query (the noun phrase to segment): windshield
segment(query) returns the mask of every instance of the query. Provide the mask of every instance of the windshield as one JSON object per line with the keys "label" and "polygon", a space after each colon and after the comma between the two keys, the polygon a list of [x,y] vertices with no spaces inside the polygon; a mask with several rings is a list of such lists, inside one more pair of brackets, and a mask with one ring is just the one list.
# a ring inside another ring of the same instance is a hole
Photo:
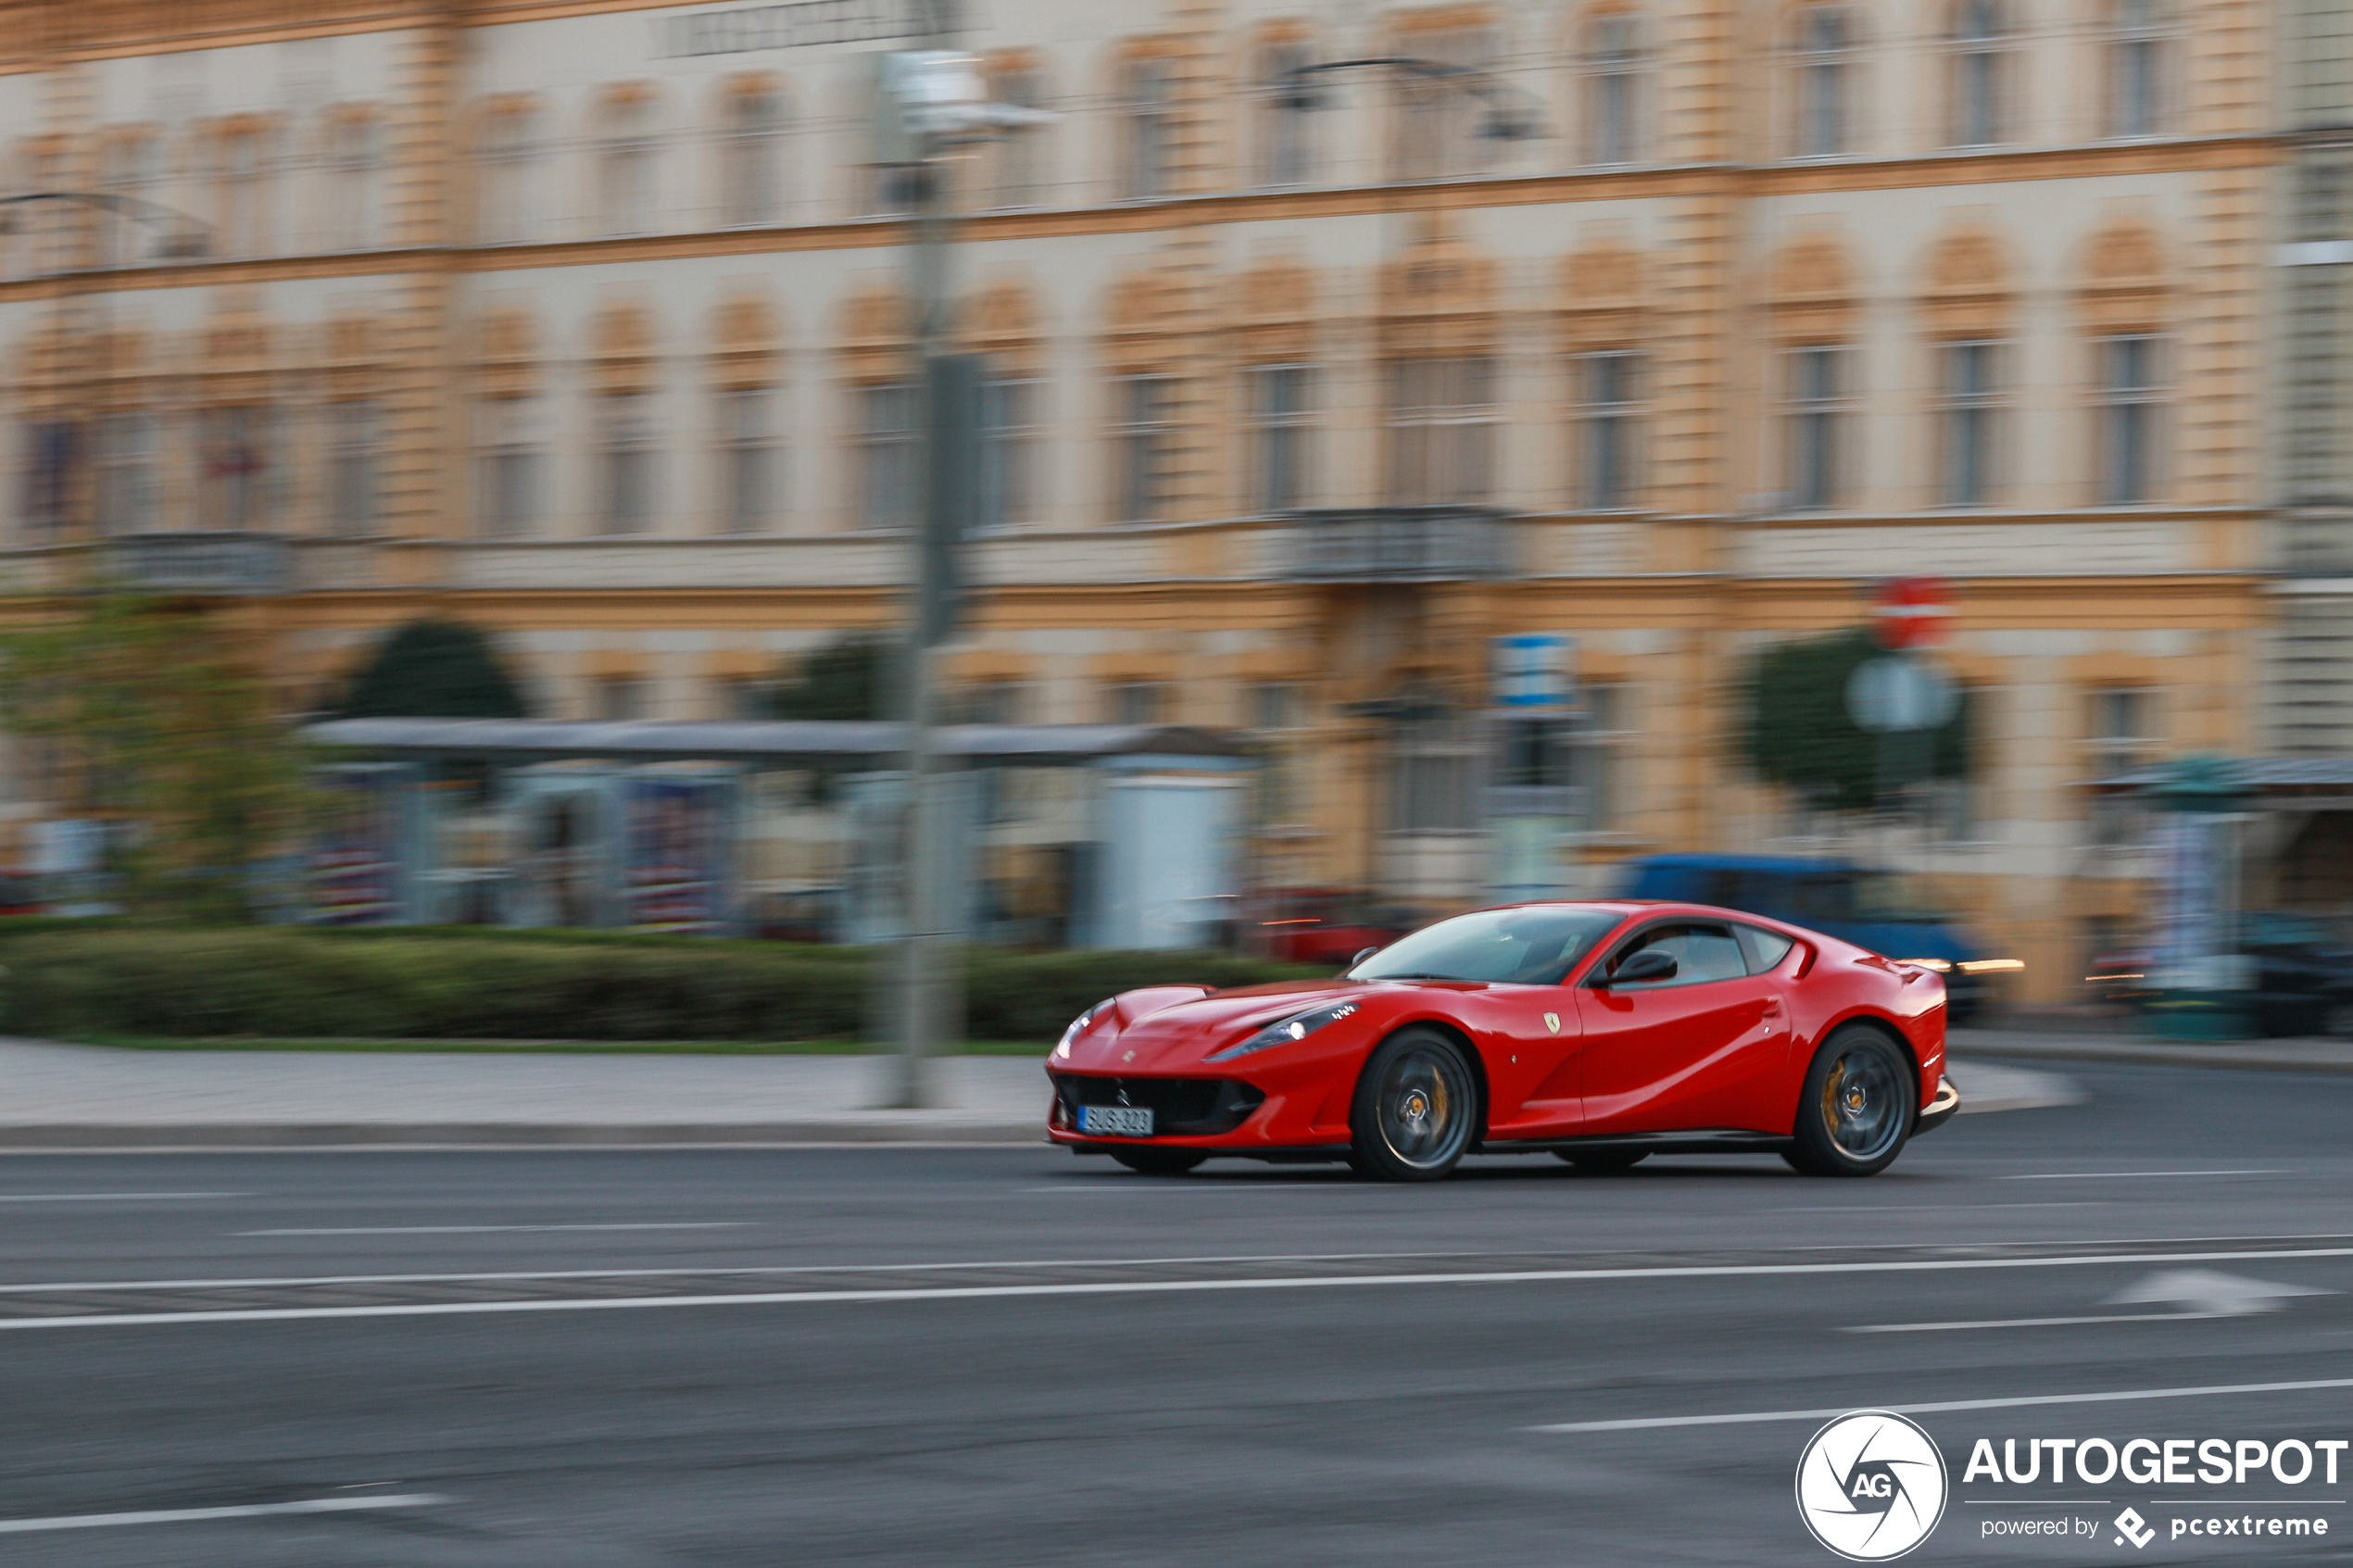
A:
{"label": "windshield", "polygon": [[1592,946],[1621,922],[1623,915],[1598,910],[1566,908],[1533,908],[1481,911],[1445,920],[1404,937],[1348,971],[1348,977],[1360,980],[1426,978],[1526,984],[1558,984]]}

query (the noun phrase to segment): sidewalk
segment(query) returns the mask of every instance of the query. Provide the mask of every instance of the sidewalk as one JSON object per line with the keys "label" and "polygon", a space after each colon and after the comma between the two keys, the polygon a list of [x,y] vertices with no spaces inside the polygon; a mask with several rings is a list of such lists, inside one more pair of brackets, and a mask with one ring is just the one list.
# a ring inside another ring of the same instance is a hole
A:
{"label": "sidewalk", "polygon": [[0,1148],[401,1145],[615,1145],[840,1142],[1040,1142],[1049,1095],[1041,1060],[997,1057],[947,1057],[933,1063],[941,1109],[882,1111],[892,1060],[875,1057],[133,1050],[0,1038]]}
{"label": "sidewalk", "polygon": [[2308,1037],[2197,1043],[2165,1041],[2122,1034],[1970,1028],[1950,1031],[1950,1048],[1962,1055],[2007,1060],[2124,1063],[2322,1073],[2353,1073],[2353,1039]]}
{"label": "sidewalk", "polygon": [[[921,1110],[880,1110],[893,1060],[876,1057],[233,1051],[143,1051],[0,1037],[0,1149],[534,1145],[618,1146],[837,1143],[1036,1144],[1043,1141],[1048,1086],[1040,1060],[956,1056],[933,1063],[941,1107]],[[2082,1095],[2060,1074],[1973,1062],[1955,1066],[1969,1113],[2072,1103]]]}

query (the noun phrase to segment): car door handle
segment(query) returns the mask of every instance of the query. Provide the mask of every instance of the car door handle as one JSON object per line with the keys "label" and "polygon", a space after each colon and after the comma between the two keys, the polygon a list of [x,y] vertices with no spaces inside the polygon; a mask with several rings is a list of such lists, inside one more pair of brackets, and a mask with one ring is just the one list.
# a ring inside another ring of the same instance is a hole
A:
{"label": "car door handle", "polygon": [[1760,1016],[1768,1018],[1777,1017],[1782,1014],[1782,1005],[1779,997],[1768,997],[1763,1003]]}

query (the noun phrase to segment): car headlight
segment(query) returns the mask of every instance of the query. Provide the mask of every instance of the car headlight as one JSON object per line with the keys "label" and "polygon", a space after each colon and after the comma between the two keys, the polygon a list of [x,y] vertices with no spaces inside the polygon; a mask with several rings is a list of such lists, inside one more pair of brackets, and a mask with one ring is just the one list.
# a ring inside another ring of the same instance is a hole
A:
{"label": "car headlight", "polygon": [[1052,1053],[1055,1059],[1067,1059],[1071,1054],[1071,1048],[1076,1039],[1082,1035],[1096,1018],[1113,1006],[1111,998],[1091,1007],[1082,1013],[1066,1027]]}
{"label": "car headlight", "polygon": [[1208,1056],[1205,1060],[1211,1062],[1227,1060],[1276,1046],[1294,1042],[1328,1024],[1348,1017],[1359,1009],[1353,1001],[1325,1005],[1266,1025],[1239,1042]]}

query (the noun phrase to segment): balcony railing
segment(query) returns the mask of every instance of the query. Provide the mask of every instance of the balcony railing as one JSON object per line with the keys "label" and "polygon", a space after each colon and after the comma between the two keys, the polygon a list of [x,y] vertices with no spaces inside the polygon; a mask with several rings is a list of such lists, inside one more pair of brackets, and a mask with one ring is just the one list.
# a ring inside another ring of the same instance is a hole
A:
{"label": "balcony railing", "polygon": [[272,595],[287,590],[291,573],[290,544],[283,534],[239,531],[160,531],[118,536],[106,542],[106,558],[110,575],[122,585],[148,593],[233,596]]}
{"label": "balcony railing", "polygon": [[1458,506],[1405,506],[1379,508],[1302,510],[1284,514],[1275,574],[1296,581],[1329,583],[1400,583],[1460,581],[1501,577],[1510,572],[1508,515],[1495,508]]}

